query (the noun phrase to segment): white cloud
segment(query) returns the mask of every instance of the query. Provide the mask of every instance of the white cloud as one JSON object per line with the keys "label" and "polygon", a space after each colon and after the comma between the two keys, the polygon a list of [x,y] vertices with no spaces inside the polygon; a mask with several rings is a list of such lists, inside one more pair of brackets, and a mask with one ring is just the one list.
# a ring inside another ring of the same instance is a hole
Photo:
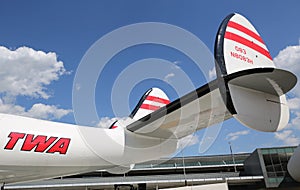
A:
{"label": "white cloud", "polygon": [[0,98],[0,113],[5,113],[17,115],[26,116],[35,118],[40,119],[59,119],[67,115],[73,111],[71,110],[65,109],[61,109],[56,106],[52,105],[47,105],[40,103],[35,104],[28,110],[21,106],[13,104],[5,104]]}
{"label": "white cloud", "polygon": [[165,83],[166,82],[170,82],[170,78],[174,77],[176,75],[174,73],[171,73],[167,74],[164,78]]}
{"label": "white cloud", "polygon": [[209,71],[209,79],[212,80],[216,78],[216,68],[214,67],[210,70]]}
{"label": "white cloud", "polygon": [[175,77],[175,73],[179,71],[177,70],[181,70],[181,67],[178,65],[181,64],[181,61],[175,61],[172,63],[174,63],[172,67],[170,68],[174,71],[169,73],[164,77],[163,81],[164,79],[164,81],[169,83],[171,82],[171,78]]}
{"label": "white cloud", "polygon": [[16,105],[9,103],[4,103],[4,102],[1,98],[0,100],[0,113],[14,114],[19,115],[24,115],[25,111],[26,112],[24,107],[17,105]]}
{"label": "white cloud", "polygon": [[[300,76],[300,45],[295,45],[297,46],[289,46],[279,52],[279,54],[274,58],[274,62],[277,67],[280,68],[288,70],[295,74],[298,78],[299,80]],[[292,91],[298,98],[300,98],[300,86],[298,82],[296,86]]]}
{"label": "white cloud", "polygon": [[46,87],[54,81],[58,80],[61,75],[68,74],[65,69],[62,61],[58,61],[56,53],[52,52],[48,52],[38,51],[28,47],[22,47],[12,50],[0,45],[0,112],[37,118],[42,119],[59,119],[72,112],[68,109],[61,109],[54,105],[47,105],[40,103],[34,104],[31,108],[27,109],[26,108],[16,104],[16,100],[18,96],[23,96],[33,98],[38,98],[47,99],[51,96]]}
{"label": "white cloud", "polygon": [[199,139],[198,138],[195,134],[190,134],[192,135],[189,135],[180,139],[177,144],[177,149],[180,149],[178,148],[182,149],[193,145],[199,143]]}
{"label": "white cloud", "polygon": [[300,98],[296,97],[292,98],[291,98],[287,100],[288,105],[291,110],[299,110],[300,108]]}
{"label": "white cloud", "polygon": [[294,46],[289,46],[279,52],[279,53],[274,59],[274,63],[275,63],[277,67],[284,68],[293,71],[300,71],[300,67],[299,63],[300,59],[300,45],[296,45]]}
{"label": "white cloud", "polygon": [[46,99],[50,96],[45,86],[48,85],[53,81],[58,80],[61,75],[66,74],[66,71],[63,65],[63,61],[58,61],[56,53],[51,52],[47,53],[41,51],[37,51],[31,48],[27,47],[20,47],[15,50],[11,50],[5,47],[0,46],[0,88],[0,93],[4,93],[10,96],[16,96],[20,95],[32,97],[40,97]]}
{"label": "white cloud", "polygon": [[276,139],[281,141],[286,145],[292,146],[299,145],[300,141],[300,139],[294,135],[292,130],[285,130],[281,132],[277,132],[276,131],[275,136]]}
{"label": "white cloud", "polygon": [[298,111],[299,112],[295,112],[294,115],[295,115],[291,120],[289,124],[289,128],[300,129],[300,112]]}
{"label": "white cloud", "polygon": [[72,110],[62,109],[58,108],[57,106],[51,105],[47,105],[40,103],[36,103],[38,104],[34,104],[26,113],[23,114],[26,116],[42,119],[59,119],[68,114],[72,112]]}
{"label": "white cloud", "polygon": [[241,136],[249,134],[251,132],[248,130],[242,130],[244,131],[239,131],[231,133],[230,133],[226,136],[226,140],[230,141],[234,141],[240,137]]}
{"label": "white cloud", "polygon": [[[293,46],[289,46],[279,52],[279,54],[274,58],[274,62],[277,67],[280,68],[288,70],[295,74],[297,76],[298,80],[300,79],[300,45],[297,45]],[[288,99],[288,104],[293,116],[291,120],[290,119],[289,127],[292,128],[296,128],[300,129],[300,86],[299,82],[295,86],[290,93],[292,97]]]}
{"label": "white cloud", "polygon": [[104,128],[109,128],[111,124],[117,120],[119,119],[117,118],[111,118],[107,117],[103,117],[101,118],[100,119],[100,120],[97,125],[97,127]]}
{"label": "white cloud", "polygon": [[113,122],[117,121],[121,123],[118,124],[122,123],[122,125],[126,126],[135,121],[127,117],[115,117],[111,118],[107,117],[101,117],[97,125],[95,126],[102,128],[109,128]]}

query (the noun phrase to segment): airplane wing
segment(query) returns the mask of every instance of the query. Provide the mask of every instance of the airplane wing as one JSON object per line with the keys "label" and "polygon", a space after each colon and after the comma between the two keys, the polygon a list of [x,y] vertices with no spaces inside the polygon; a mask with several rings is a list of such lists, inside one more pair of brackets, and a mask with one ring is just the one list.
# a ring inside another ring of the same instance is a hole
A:
{"label": "airplane wing", "polygon": [[217,79],[199,88],[195,91],[191,92],[184,96],[149,114],[135,122],[127,126],[127,129],[132,132],[153,137],[164,138],[181,138],[190,134],[200,129],[205,128],[212,125],[223,121],[232,117],[232,115],[228,112],[226,107],[222,100],[222,98],[218,86]]}

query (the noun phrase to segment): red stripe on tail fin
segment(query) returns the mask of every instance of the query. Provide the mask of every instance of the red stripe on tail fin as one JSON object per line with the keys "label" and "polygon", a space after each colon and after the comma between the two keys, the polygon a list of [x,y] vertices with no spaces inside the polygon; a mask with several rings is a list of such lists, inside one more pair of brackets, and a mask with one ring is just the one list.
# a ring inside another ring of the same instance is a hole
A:
{"label": "red stripe on tail fin", "polygon": [[133,111],[130,117],[136,120],[137,120],[157,110],[162,107],[163,107],[170,103],[170,101],[166,94],[160,89],[156,88],[151,88],[153,89],[148,90],[143,96],[136,107]]}

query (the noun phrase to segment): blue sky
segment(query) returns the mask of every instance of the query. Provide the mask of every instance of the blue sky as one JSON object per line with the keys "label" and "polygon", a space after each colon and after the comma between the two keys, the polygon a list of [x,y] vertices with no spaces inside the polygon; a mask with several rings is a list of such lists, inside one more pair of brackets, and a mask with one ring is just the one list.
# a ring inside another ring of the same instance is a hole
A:
{"label": "blue sky", "polygon": [[[0,45],[12,51],[22,47],[31,48],[36,51],[49,52],[54,52],[57,57],[56,67],[47,66],[51,69],[52,75],[48,77],[46,82],[37,80],[36,85],[25,94],[15,89],[8,88],[0,91],[3,110],[7,112],[71,123],[75,123],[72,111],[72,96],[73,80],[78,66],[86,51],[100,38],[114,30],[127,25],[146,22],[160,22],[175,25],[192,33],[204,42],[210,51],[213,51],[215,36],[220,23],[229,13],[236,12],[243,14],[252,22],[259,32],[267,45],[272,56],[276,57],[281,50],[287,50],[281,55],[292,62],[298,60],[299,52],[286,48],[292,45],[296,50],[299,45],[300,32],[299,21],[299,12],[300,2],[296,0],[284,1],[245,1],[241,2],[235,1],[178,1],[173,1],[60,1],[1,1],[0,6]],[[199,87],[205,83],[203,77],[199,76],[193,62],[181,53],[168,47],[145,45],[133,47],[121,52],[110,61],[106,68],[106,73],[100,77],[96,92],[96,101],[99,117],[114,117],[110,102],[109,95],[104,93],[105,89],[110,89],[114,80],[122,70],[132,63],[139,60],[152,57],[164,59],[177,64],[183,71],[189,75],[194,86]],[[256,132],[243,126],[234,120],[225,121],[216,142],[204,154],[218,154],[229,153],[228,141],[231,140],[235,152],[250,152],[259,147],[281,146],[300,143],[300,127],[297,128],[298,109],[298,94],[297,90],[288,97],[293,100],[294,107],[292,111],[291,123],[288,129],[277,134]],[[178,95],[172,87],[160,80],[146,80],[134,87],[128,100],[121,95],[120,99],[129,102],[129,107],[133,108],[143,92],[154,83],[165,90],[172,100],[176,99]],[[183,152],[188,155],[199,155],[199,142],[204,132],[198,132],[193,145]],[[291,58],[290,52],[298,53],[295,59]],[[297,67],[287,67],[295,72],[300,71]],[[39,113],[39,108],[43,109],[44,113]],[[34,68],[37,64],[28,65]],[[285,67],[280,61],[279,66]],[[9,77],[6,75],[0,75],[0,77]],[[58,64],[59,60],[64,66]],[[28,86],[27,82],[21,84]],[[40,86],[43,89],[37,90]],[[115,115],[121,117],[125,115]]]}

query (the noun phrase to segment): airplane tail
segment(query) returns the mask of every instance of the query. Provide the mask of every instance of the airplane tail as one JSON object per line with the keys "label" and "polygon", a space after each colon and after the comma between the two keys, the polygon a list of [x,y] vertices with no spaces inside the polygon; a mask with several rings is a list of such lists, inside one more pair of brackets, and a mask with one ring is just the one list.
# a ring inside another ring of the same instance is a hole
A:
{"label": "airplane tail", "polygon": [[130,115],[131,118],[135,120],[138,120],[147,115],[170,103],[170,101],[168,97],[161,89],[157,88],[152,88],[148,90],[142,97],[135,108]]}
{"label": "airplane tail", "polygon": [[279,130],[287,125],[289,118],[289,109],[287,105],[286,97],[284,94],[295,86],[297,79],[293,74],[287,71],[276,68],[274,64],[271,56],[264,42],[252,24],[244,17],[238,14],[230,14],[224,19],[219,28],[216,38],[214,51],[218,84],[222,98],[228,110],[238,121],[251,128],[256,130],[270,132]]}
{"label": "airplane tail", "polygon": [[[217,79],[208,83],[170,103],[167,97],[161,90],[154,88],[146,92],[131,116],[135,121],[126,127],[129,131],[147,136],[163,138],[167,139],[171,136],[181,138],[192,133],[196,130],[202,129],[230,118],[233,117],[246,126],[259,131],[272,132],[277,131],[285,127],[289,120],[289,110],[285,94],[295,86],[297,79],[295,75],[287,71],[276,68],[269,52],[263,40],[252,24],[244,17],[238,14],[230,14],[222,22],[217,33],[214,52]],[[156,97],[163,101],[158,106],[156,101],[151,100]],[[200,110],[195,110],[195,105],[199,105]],[[216,102],[211,105],[211,101]]]}
{"label": "airplane tail", "polygon": [[[297,79],[292,73],[276,68],[274,64],[271,56],[264,42],[252,24],[245,18],[238,14],[231,14],[224,19],[218,31],[215,43],[215,61],[216,65],[217,79],[212,81],[181,97],[171,102],[167,97],[160,89],[154,88],[146,92],[130,116],[135,120],[126,126],[127,134],[126,138],[131,140],[124,141],[131,146],[126,146],[129,158],[137,158],[131,163],[153,159],[172,154],[176,149],[178,145],[178,140],[198,130],[208,127],[233,117],[248,127],[256,130],[270,132],[279,130],[287,125],[289,118],[289,111],[285,94],[287,92],[295,86]],[[139,147],[141,151],[134,151]],[[135,153],[139,156],[133,156]]]}

